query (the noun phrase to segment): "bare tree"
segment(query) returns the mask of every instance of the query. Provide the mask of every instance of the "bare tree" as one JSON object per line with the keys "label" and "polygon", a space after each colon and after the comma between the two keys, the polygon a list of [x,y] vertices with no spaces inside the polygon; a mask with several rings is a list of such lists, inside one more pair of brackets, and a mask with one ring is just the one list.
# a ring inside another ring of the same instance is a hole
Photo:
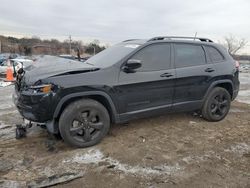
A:
{"label": "bare tree", "polygon": [[224,42],[221,44],[223,45],[227,48],[229,53],[233,55],[235,55],[239,50],[244,48],[246,46],[247,42],[247,40],[243,38],[239,39],[232,35],[230,35],[225,37],[224,38]]}

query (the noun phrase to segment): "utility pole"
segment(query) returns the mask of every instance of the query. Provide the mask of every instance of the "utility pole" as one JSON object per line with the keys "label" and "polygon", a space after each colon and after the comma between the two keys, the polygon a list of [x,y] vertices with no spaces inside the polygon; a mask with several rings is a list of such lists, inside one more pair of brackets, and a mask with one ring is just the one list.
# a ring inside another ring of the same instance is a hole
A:
{"label": "utility pole", "polygon": [[72,43],[71,34],[69,37],[69,52],[70,50],[69,54],[71,54],[71,41]]}
{"label": "utility pole", "polygon": [[2,52],[2,48],[1,41],[0,42],[0,54]]}

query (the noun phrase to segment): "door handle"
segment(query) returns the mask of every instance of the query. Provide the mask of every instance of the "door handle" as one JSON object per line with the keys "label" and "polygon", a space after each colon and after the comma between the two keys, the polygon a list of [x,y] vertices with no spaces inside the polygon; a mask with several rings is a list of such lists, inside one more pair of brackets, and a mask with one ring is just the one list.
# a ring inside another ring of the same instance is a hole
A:
{"label": "door handle", "polygon": [[211,72],[216,71],[212,68],[209,68],[205,69],[205,72]]}
{"label": "door handle", "polygon": [[163,74],[159,76],[161,77],[169,77],[174,76],[170,73],[163,73]]}

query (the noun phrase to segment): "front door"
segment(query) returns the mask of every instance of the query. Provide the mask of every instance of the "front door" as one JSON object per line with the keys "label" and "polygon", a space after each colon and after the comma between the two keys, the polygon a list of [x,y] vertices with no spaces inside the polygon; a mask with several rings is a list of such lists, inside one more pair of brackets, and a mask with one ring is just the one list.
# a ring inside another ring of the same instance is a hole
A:
{"label": "front door", "polygon": [[140,50],[128,59],[134,59],[140,61],[142,65],[140,68],[136,69],[134,73],[126,73],[121,69],[119,80],[119,85],[117,89],[118,90],[119,108],[120,114],[128,114],[133,115],[140,113],[152,111],[157,111],[158,109],[169,108],[172,106],[174,88],[175,70],[171,62],[171,43],[158,43],[156,44],[152,44],[145,47]]}

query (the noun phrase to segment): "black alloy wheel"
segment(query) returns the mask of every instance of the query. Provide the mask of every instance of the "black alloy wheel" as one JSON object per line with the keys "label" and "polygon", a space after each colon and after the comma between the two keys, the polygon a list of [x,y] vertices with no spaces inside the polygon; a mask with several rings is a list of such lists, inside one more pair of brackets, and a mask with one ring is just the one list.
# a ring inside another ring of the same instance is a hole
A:
{"label": "black alloy wheel", "polygon": [[83,99],[74,102],[67,106],[63,112],[60,118],[59,123],[59,128],[62,138],[69,144],[78,147],[86,147],[94,145],[101,141],[103,137],[107,134],[110,127],[110,119],[109,114],[106,108],[100,103],[94,100],[90,99]]}
{"label": "black alloy wheel", "polygon": [[229,111],[231,103],[231,96],[227,90],[223,88],[219,87],[216,87],[210,92],[205,101],[203,107],[202,111],[202,115],[206,120],[211,121],[219,121],[225,118]]}

